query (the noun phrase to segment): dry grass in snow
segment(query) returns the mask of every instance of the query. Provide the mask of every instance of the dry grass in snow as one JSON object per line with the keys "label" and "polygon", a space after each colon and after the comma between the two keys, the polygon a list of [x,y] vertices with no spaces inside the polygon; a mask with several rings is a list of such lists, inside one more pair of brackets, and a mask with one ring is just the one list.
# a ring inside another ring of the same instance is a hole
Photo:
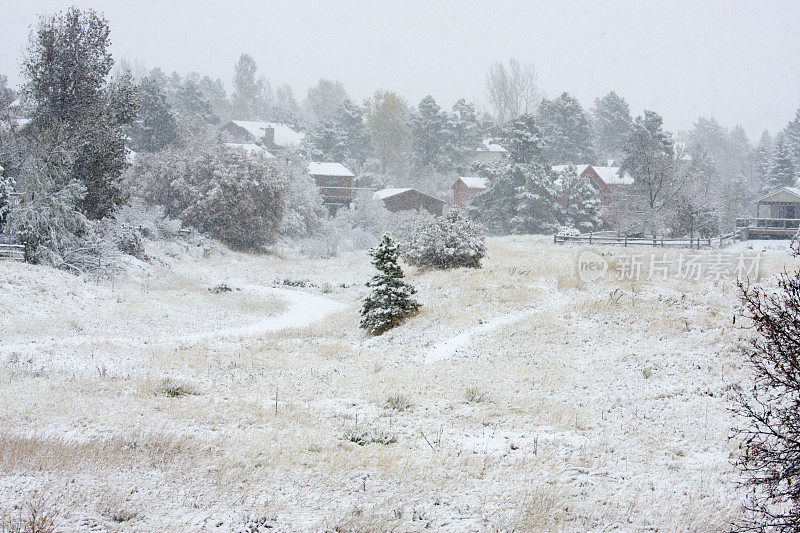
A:
{"label": "dry grass in snow", "polygon": [[[489,258],[481,270],[406,271],[418,291],[423,310],[400,327],[379,337],[366,337],[358,328],[358,309],[372,268],[364,251],[321,261],[244,254],[217,247],[205,260],[198,248],[153,242],[147,252],[159,259],[150,265],[137,264],[124,278],[97,282],[40,267],[0,262],[0,306],[4,327],[0,353],[0,517],[32,501],[45,501],[60,531],[211,530],[215,531],[334,530],[354,531],[443,529],[452,531],[537,530],[725,530],[743,503],[731,461],[737,443],[729,440],[734,392],[747,383],[740,351],[748,333],[731,323],[739,302],[733,280],[579,284],[573,272],[577,248],[553,246],[546,238],[512,237],[489,240]],[[790,258],[773,253],[762,264],[769,280]],[[234,290],[215,294],[207,289],[223,282]]]}

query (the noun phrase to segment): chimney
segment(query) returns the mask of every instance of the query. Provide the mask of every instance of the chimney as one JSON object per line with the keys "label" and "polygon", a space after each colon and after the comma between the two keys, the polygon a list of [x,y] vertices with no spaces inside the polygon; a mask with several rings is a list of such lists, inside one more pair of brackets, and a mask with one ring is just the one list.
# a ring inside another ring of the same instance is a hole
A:
{"label": "chimney", "polygon": [[265,131],[264,138],[265,144],[268,149],[275,147],[274,137],[275,133],[274,127],[265,127]]}

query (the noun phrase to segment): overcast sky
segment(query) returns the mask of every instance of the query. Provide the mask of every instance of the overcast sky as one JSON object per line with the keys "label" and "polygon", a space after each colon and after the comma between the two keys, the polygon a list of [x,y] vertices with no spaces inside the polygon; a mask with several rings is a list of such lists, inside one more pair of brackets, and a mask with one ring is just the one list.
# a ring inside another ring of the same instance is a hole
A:
{"label": "overcast sky", "polygon": [[724,126],[743,125],[754,141],[764,128],[774,132],[791,119],[800,103],[800,1],[560,1],[544,2],[410,1],[384,2],[348,1],[119,1],[38,1],[0,0],[0,70],[14,85],[20,81],[19,64],[30,28],[38,14],[54,12],[72,5],[92,7],[104,13],[110,23],[113,55],[180,72],[195,71],[223,79],[229,87],[235,61],[243,51],[255,57],[261,74],[275,86],[288,81],[301,101],[307,88],[322,76],[342,81],[353,99],[360,100],[378,88],[399,90],[413,105],[430,93],[444,108],[462,96],[485,108],[485,73],[494,60],[512,57],[536,64],[541,88],[551,97],[566,91],[576,96],[587,109],[596,97],[613,90],[627,99],[635,114],[650,108],[663,115],[668,129],[688,130],[698,116],[715,116]]}

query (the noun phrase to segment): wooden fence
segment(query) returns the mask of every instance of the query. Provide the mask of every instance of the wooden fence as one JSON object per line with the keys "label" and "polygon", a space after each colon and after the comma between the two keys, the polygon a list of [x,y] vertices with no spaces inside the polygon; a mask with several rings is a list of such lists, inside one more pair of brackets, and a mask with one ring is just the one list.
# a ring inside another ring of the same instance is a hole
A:
{"label": "wooden fence", "polygon": [[722,247],[732,243],[739,239],[738,231],[717,237],[709,238],[672,238],[660,236],[652,237],[631,237],[610,232],[604,232],[576,235],[554,234],[554,243],[560,244],[569,243],[576,243],[601,246],[605,245],[614,246],[645,246],[660,247],[699,248],[717,246]]}
{"label": "wooden fence", "polygon": [[24,245],[16,244],[4,244],[0,243],[0,259],[8,259],[20,261],[24,261],[25,257],[25,249]]}

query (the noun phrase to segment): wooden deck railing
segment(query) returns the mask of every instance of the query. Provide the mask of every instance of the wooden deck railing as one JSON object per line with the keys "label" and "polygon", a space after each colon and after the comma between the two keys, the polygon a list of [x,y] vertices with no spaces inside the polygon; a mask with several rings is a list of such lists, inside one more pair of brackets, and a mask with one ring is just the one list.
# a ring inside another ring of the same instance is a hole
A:
{"label": "wooden deck railing", "polygon": [[778,218],[739,218],[737,221],[737,227],[742,228],[765,228],[788,229],[796,229],[800,228],[800,219]]}

